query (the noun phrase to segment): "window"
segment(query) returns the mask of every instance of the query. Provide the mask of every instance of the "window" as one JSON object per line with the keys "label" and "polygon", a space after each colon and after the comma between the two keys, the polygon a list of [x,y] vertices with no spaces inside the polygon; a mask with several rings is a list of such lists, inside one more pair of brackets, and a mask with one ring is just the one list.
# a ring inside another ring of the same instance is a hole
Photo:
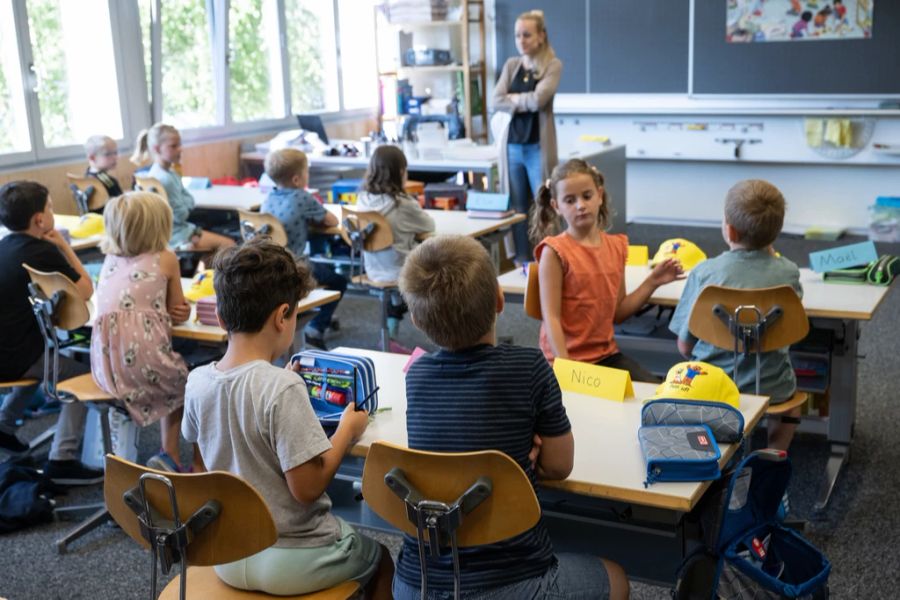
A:
{"label": "window", "polygon": [[339,30],[342,82],[343,110],[369,108],[377,105],[378,78],[375,57],[375,45],[374,0],[341,0],[339,7]]}
{"label": "window", "polygon": [[229,53],[230,99],[233,121],[239,122],[285,116],[284,92],[280,50],[276,0],[231,0],[229,14]]}
{"label": "window", "polygon": [[27,124],[27,117],[15,27],[11,2],[7,0],[0,0],[0,154],[27,151],[31,149]]}
{"label": "window", "polygon": [[108,0],[83,0],[76,3],[63,0],[29,0],[26,5],[44,146],[49,148],[83,143],[89,135],[101,133],[120,139],[123,135],[115,60],[113,49]]}
{"label": "window", "polygon": [[[180,129],[216,125],[216,95],[213,80],[212,45],[212,31],[206,9],[208,3],[204,0],[159,0],[160,46],[160,68],[162,97],[158,99],[162,107],[162,120],[174,124]],[[147,89],[152,90],[152,39],[151,18],[154,6],[158,0],[140,0],[141,28],[143,40],[144,64],[147,74]]]}
{"label": "window", "polygon": [[285,20],[287,31],[287,52],[289,62],[292,112],[299,113],[314,111],[336,111],[340,109],[338,86],[333,3],[322,0],[285,0]]}

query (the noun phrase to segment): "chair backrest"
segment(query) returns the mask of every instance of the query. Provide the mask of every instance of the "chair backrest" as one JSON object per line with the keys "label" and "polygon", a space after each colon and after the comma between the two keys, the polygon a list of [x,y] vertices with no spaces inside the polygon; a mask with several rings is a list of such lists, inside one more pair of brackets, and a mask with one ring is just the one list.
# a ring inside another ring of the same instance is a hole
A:
{"label": "chair backrest", "polygon": [[538,263],[535,261],[528,263],[528,269],[524,299],[524,307],[526,315],[538,320],[542,320],[542,315],[539,284]]}
{"label": "chair backrest", "polygon": [[375,211],[365,211],[357,210],[347,206],[342,206],[342,223],[346,220],[355,221],[357,226],[357,231],[364,231],[369,224],[374,224],[374,229],[363,238],[363,250],[370,252],[376,252],[391,247],[394,242],[393,232],[389,223],[383,215]]}
{"label": "chair backrest", "polygon": [[493,450],[462,453],[438,453],[413,450],[381,441],[371,444],[365,462],[362,487],[364,499],[378,515],[395,527],[411,535],[416,536],[416,527],[408,520],[405,503],[385,485],[384,476],[395,467],[401,469],[410,483],[427,499],[450,504],[472,486],[479,477],[486,476],[492,480],[493,493],[464,518],[458,533],[458,546],[463,547],[494,543],[522,533],[535,526],[540,518],[541,511],[533,488],[526,474],[512,458],[501,452]]}
{"label": "chair backrest", "polygon": [[[233,562],[269,547],[277,541],[277,531],[269,510],[262,496],[248,483],[238,476],[224,472],[185,474],[156,471],[107,453],[104,486],[105,504],[111,516],[130,537],[146,548],[151,547],[142,535],[138,517],[124,501],[123,494],[139,485],[140,476],[146,473],[162,474],[172,482],[182,523],[210,500],[217,500],[222,507],[219,517],[195,536],[188,546],[187,554],[188,564],[195,566],[206,566]],[[146,491],[150,505],[165,519],[173,519],[168,490],[161,482],[151,480],[146,483]]]}
{"label": "chair backrest", "polygon": [[[702,290],[697,299],[691,312],[689,323],[689,331],[699,339],[719,348],[734,349],[735,339],[730,329],[713,311],[716,306],[720,306],[728,316],[733,316],[737,307],[756,307],[764,317],[774,307],[778,307],[784,312],[781,317],[767,325],[760,339],[760,352],[767,352],[788,346],[805,338],[809,330],[809,323],[800,299],[792,287],[786,285],[767,288],[740,289],[709,285]],[[745,310],[740,313],[740,323],[752,323],[755,319],[755,313],[751,310]],[[741,343],[738,349],[741,353],[745,351]]]}
{"label": "chair backrest", "polygon": [[[277,218],[270,214],[238,210],[241,235],[244,241],[248,241],[257,235],[261,234],[270,237],[273,243],[282,246],[286,246],[288,242],[287,235],[283,225]],[[269,227],[263,233],[262,230],[266,227]]]}
{"label": "chair backrest", "polygon": [[27,264],[23,264],[32,281],[47,298],[51,298],[58,291],[64,292],[64,296],[54,313],[54,325],[64,330],[72,330],[82,326],[90,320],[90,312],[86,301],[82,300],[76,286],[68,277],[58,272],[44,272],[34,269]]}
{"label": "chair backrest", "polygon": [[[90,211],[97,210],[103,208],[109,200],[109,194],[105,186],[97,178],[67,173],[66,176],[70,186],[74,186],[83,194],[88,195],[86,209]],[[81,203],[76,195],[75,202],[81,213]],[[74,197],[76,190],[72,190]]]}
{"label": "chair backrest", "polygon": [[135,190],[155,193],[163,197],[168,203],[168,196],[166,190],[159,180],[153,177],[135,175]]}

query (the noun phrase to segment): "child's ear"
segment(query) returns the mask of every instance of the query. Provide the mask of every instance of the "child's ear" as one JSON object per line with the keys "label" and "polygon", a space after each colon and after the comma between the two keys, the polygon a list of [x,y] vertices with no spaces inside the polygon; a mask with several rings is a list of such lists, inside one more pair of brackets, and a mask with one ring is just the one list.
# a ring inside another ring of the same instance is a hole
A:
{"label": "child's ear", "polygon": [[287,325],[286,321],[291,317],[291,305],[285,303],[278,306],[273,312],[273,323],[277,331],[281,333]]}
{"label": "child's ear", "polygon": [[504,294],[502,290],[498,284],[497,288],[496,307],[496,312],[498,315],[502,313],[504,309],[505,305],[505,299]]}

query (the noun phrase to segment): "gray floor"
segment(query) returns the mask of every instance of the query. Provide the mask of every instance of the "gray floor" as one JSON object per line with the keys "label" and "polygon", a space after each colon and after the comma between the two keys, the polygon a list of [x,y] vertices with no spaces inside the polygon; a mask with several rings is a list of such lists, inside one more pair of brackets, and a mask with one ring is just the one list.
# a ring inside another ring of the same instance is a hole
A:
{"label": "gray floor", "polygon": [[[873,321],[862,326],[858,409],[852,459],[839,482],[828,511],[808,526],[807,535],[828,556],[833,565],[831,587],[833,598],[897,598],[900,580],[900,510],[896,503],[900,488],[900,447],[897,443],[900,402],[896,402],[896,385],[890,377],[900,371],[900,350],[898,346],[900,295],[891,293]],[[53,523],[0,537],[0,596],[10,600],[45,599],[143,599],[149,596],[149,555],[114,527],[105,526],[74,545],[67,555],[57,555],[53,541],[72,524]],[[798,517],[808,517],[819,485],[827,450],[820,438],[803,436],[792,447],[795,474],[791,486],[792,509]],[[375,298],[347,297],[337,312],[343,328],[330,340],[330,344],[376,348],[378,339],[371,326],[378,309]],[[629,230],[633,243],[647,243],[653,250],[663,239],[688,236],[712,255],[725,248],[716,230],[636,226]],[[525,317],[520,305],[510,304],[499,320],[498,333],[524,345],[536,345],[538,323]],[[803,265],[811,244],[785,235],[776,245],[783,254]],[[145,460],[159,448],[158,428],[152,427],[141,433],[140,459]],[[635,583],[633,598],[670,598],[667,589]],[[59,498],[62,504],[102,498],[100,485]],[[401,340],[408,345],[432,346],[405,321],[401,327]],[[25,439],[47,424],[48,418],[26,423]],[[382,539],[396,550],[396,538],[386,535]]]}

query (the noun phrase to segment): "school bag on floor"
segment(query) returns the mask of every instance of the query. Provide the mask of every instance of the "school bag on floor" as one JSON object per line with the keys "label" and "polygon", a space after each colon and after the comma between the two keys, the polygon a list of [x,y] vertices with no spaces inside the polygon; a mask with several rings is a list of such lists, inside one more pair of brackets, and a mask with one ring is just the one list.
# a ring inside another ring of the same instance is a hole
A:
{"label": "school bag on floor", "polygon": [[371,415],[377,410],[378,400],[374,363],[370,358],[317,350],[305,350],[294,355],[291,361],[300,365],[300,375],[306,383],[309,397],[313,408],[322,426],[329,435],[334,431],[347,404],[355,402],[357,410],[365,410]]}
{"label": "school bag on floor", "polygon": [[792,599],[816,600],[828,598],[827,581],[832,567],[826,557],[799,533],[782,525],[778,519],[778,511],[791,474],[791,465],[786,452],[769,449],[752,452],[716,487],[711,488],[704,502],[702,522],[705,547],[689,556],[680,567],[673,597],[677,600],[769,600]]}

